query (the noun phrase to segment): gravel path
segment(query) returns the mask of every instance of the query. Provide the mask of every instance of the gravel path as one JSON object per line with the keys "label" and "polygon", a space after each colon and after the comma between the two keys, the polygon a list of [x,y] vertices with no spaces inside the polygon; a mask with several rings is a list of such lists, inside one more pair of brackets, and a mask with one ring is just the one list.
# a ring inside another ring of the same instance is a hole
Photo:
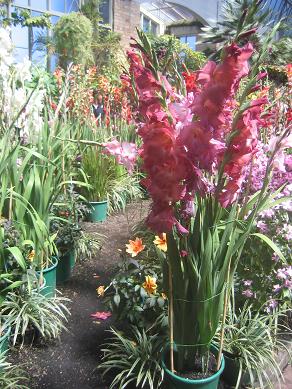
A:
{"label": "gravel path", "polygon": [[[24,348],[20,350],[11,350],[10,362],[24,364],[24,369],[29,373],[30,381],[28,385],[30,389],[105,389],[109,387],[102,383],[100,375],[96,369],[100,356],[98,351],[100,346],[105,340],[106,330],[112,323],[110,319],[99,324],[90,318],[90,314],[103,309],[102,305],[97,297],[96,290],[97,285],[105,285],[109,282],[110,276],[114,271],[119,259],[118,249],[124,247],[124,245],[131,236],[131,228],[146,215],[148,207],[148,201],[133,203],[127,207],[126,212],[117,214],[110,217],[103,223],[84,223],[85,230],[93,234],[97,232],[104,235],[102,248],[99,254],[91,260],[85,261],[76,265],[71,279],[63,285],[58,288],[64,296],[71,299],[70,309],[71,313],[68,325],[68,331],[62,334],[60,341],[52,342],[48,344]],[[98,275],[98,279],[93,276]]]}

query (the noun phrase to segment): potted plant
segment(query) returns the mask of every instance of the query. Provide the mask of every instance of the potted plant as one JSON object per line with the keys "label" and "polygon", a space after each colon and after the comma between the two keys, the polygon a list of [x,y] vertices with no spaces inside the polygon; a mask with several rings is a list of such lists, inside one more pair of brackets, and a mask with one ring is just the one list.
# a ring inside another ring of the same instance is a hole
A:
{"label": "potted plant", "polygon": [[58,338],[62,330],[66,328],[64,323],[67,322],[67,318],[70,313],[65,303],[71,301],[66,298],[57,296],[57,297],[51,296],[47,297],[36,291],[29,292],[26,287],[16,292],[10,292],[7,296],[0,309],[1,315],[6,315],[7,319],[7,324],[12,330],[12,335],[11,339],[14,346],[16,342],[20,342],[21,346],[26,342],[31,343],[40,336],[47,340],[49,339]]}
{"label": "potted plant", "polygon": [[103,153],[101,147],[88,147],[82,156],[81,168],[87,177],[90,187],[84,190],[84,195],[89,201],[92,209],[89,215],[89,220],[92,222],[101,222],[106,220],[108,204],[107,195],[110,190],[115,171],[115,163],[113,159]]}
{"label": "potted plant", "polygon": [[[224,343],[225,369],[222,376],[225,382],[229,385],[237,389],[243,385],[254,387],[259,387],[263,389],[268,386],[273,387],[276,380],[280,383],[282,377],[281,370],[277,358],[279,349],[287,350],[289,335],[291,338],[291,329],[280,324],[286,312],[274,311],[267,315],[267,312],[259,310],[254,311],[251,305],[245,303],[242,309],[236,314],[233,309],[230,309],[224,330]],[[219,336],[214,341],[219,347]]]}
{"label": "potted plant", "polygon": [[[248,59],[253,55],[253,47],[249,42],[240,47],[236,40],[225,48],[220,63],[208,62],[201,71],[184,73],[185,83],[179,76],[174,79],[176,86],[175,92],[164,75],[158,71],[157,59],[149,41],[143,33],[139,33],[140,41],[135,41],[133,50],[128,53],[131,78],[134,82],[139,106],[140,120],[138,133],[142,139],[142,166],[147,174],[145,184],[153,200],[152,208],[147,220],[148,226],[158,233],[167,233],[167,248],[163,269],[165,289],[169,302],[169,346],[165,353],[163,363],[167,385],[174,388],[194,387],[201,388],[216,388],[224,367],[223,345],[226,314],[234,274],[246,241],[252,233],[257,213],[276,204],[276,193],[268,193],[269,178],[275,156],[288,145],[289,126],[285,123],[269,152],[269,160],[261,189],[254,195],[250,197],[247,189],[243,192],[243,183],[255,152],[260,128],[265,125],[260,118],[267,104],[267,99],[261,98],[251,99],[250,91],[261,87],[257,83],[264,74],[257,75],[272,36],[267,37],[259,53],[253,61],[253,67],[249,69]],[[268,244],[279,256],[283,257],[277,246],[267,237],[262,234],[254,235]],[[219,349],[212,344],[220,320],[222,324]],[[248,75],[247,79],[239,90],[240,82]],[[185,87],[188,94],[183,94]]]}

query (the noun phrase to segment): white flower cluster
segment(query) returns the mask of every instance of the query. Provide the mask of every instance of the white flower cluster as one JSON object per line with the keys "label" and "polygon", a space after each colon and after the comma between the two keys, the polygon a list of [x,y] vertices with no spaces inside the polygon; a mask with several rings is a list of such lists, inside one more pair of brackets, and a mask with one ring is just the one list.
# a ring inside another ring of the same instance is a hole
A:
{"label": "white flower cluster", "polygon": [[26,58],[22,63],[14,64],[13,51],[13,47],[10,36],[10,30],[7,28],[0,28],[0,121],[2,129],[7,129],[11,128],[18,131],[21,138],[25,141],[33,141],[34,135],[42,129],[43,123],[42,115],[43,105],[43,101],[45,90],[38,86],[34,91],[26,84],[32,79],[31,66],[31,62]]}

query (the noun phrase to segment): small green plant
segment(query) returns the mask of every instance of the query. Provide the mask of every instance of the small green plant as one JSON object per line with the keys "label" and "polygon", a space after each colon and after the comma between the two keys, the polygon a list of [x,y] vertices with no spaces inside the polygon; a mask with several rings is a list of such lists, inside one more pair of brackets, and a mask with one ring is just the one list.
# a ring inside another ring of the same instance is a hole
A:
{"label": "small green plant", "polygon": [[130,383],[134,383],[137,388],[143,388],[156,389],[161,385],[163,378],[163,371],[160,362],[165,339],[158,333],[153,333],[153,327],[147,331],[143,329],[139,329],[134,326],[130,328],[130,335],[126,337],[123,333],[111,328],[110,332],[112,336],[107,343],[105,343],[101,351],[104,353],[101,363],[98,368],[103,371],[103,376],[110,371],[118,372],[110,385],[109,389],[117,388],[121,389],[127,387]]}
{"label": "small green plant", "polygon": [[[275,377],[279,383],[282,376],[281,369],[277,360],[277,352],[280,348],[288,351],[287,346],[288,343],[283,335],[286,335],[287,339],[291,336],[291,330],[279,324],[280,318],[288,312],[276,312],[268,316],[260,311],[253,312],[252,306],[245,304],[237,315],[231,308],[224,330],[224,351],[231,354],[239,368],[238,381],[237,379],[236,389],[240,387],[242,377],[248,377],[248,380],[253,388],[259,386],[263,389],[269,387],[274,389],[274,384],[271,380],[271,377]],[[219,346],[220,340],[219,332],[213,341]]]}
{"label": "small green plant", "polygon": [[71,300],[59,296],[53,297],[44,296],[36,291],[32,290],[29,294],[26,290],[19,293],[9,293],[1,306],[1,315],[5,315],[7,318],[6,324],[11,327],[13,332],[12,341],[14,346],[18,340],[22,339],[21,346],[23,345],[25,335],[27,331],[35,331],[45,339],[49,339],[58,338],[62,330],[66,329],[65,324],[70,313],[65,304]]}
{"label": "small green plant", "polygon": [[93,257],[101,248],[102,243],[103,235],[96,233],[92,234],[88,234],[81,230],[81,234],[75,242],[74,248],[75,248],[76,257],[79,261],[92,259]]}
{"label": "small green plant", "polygon": [[139,182],[140,180],[139,175],[135,172],[131,175],[129,175],[124,167],[120,165],[116,164],[115,167],[115,177],[112,181],[110,189],[107,195],[108,205],[108,212],[111,213],[115,211],[124,211],[128,203],[134,199],[138,199],[143,197],[143,193]]}
{"label": "small green plant", "polygon": [[87,188],[84,195],[89,201],[103,201],[107,199],[108,192],[112,186],[112,183],[115,176],[115,162],[113,158],[109,157],[102,153],[100,149],[91,147],[87,149],[84,153],[82,157],[82,170],[86,175],[91,188]]}
{"label": "small green plant", "polygon": [[[152,263],[144,264],[133,259],[125,261],[121,264],[117,275],[114,277],[106,291],[104,302],[110,310],[116,313],[118,322],[128,321],[136,326],[145,328],[151,326],[156,318],[163,314],[164,320],[162,324],[167,325],[167,302],[166,297],[161,291],[162,276],[160,268]],[[143,286],[147,276],[153,281],[153,285],[157,285],[157,290],[150,294],[146,290]]]}
{"label": "small green plant", "polygon": [[25,384],[24,386],[23,382],[28,380],[23,371],[20,367],[16,366],[14,366],[6,361],[5,353],[0,353],[0,385],[1,389],[29,389]]}

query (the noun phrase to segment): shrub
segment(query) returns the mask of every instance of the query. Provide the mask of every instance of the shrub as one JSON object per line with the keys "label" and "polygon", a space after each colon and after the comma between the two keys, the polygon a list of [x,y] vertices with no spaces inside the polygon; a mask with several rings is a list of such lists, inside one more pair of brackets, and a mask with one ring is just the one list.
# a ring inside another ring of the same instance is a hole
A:
{"label": "shrub", "polygon": [[93,61],[91,46],[93,29],[90,20],[85,16],[80,13],[71,12],[70,14],[62,16],[56,24],[54,30],[54,35],[56,47],[56,51],[59,56],[59,65],[64,68],[66,68],[70,62],[81,64],[85,65]]}

